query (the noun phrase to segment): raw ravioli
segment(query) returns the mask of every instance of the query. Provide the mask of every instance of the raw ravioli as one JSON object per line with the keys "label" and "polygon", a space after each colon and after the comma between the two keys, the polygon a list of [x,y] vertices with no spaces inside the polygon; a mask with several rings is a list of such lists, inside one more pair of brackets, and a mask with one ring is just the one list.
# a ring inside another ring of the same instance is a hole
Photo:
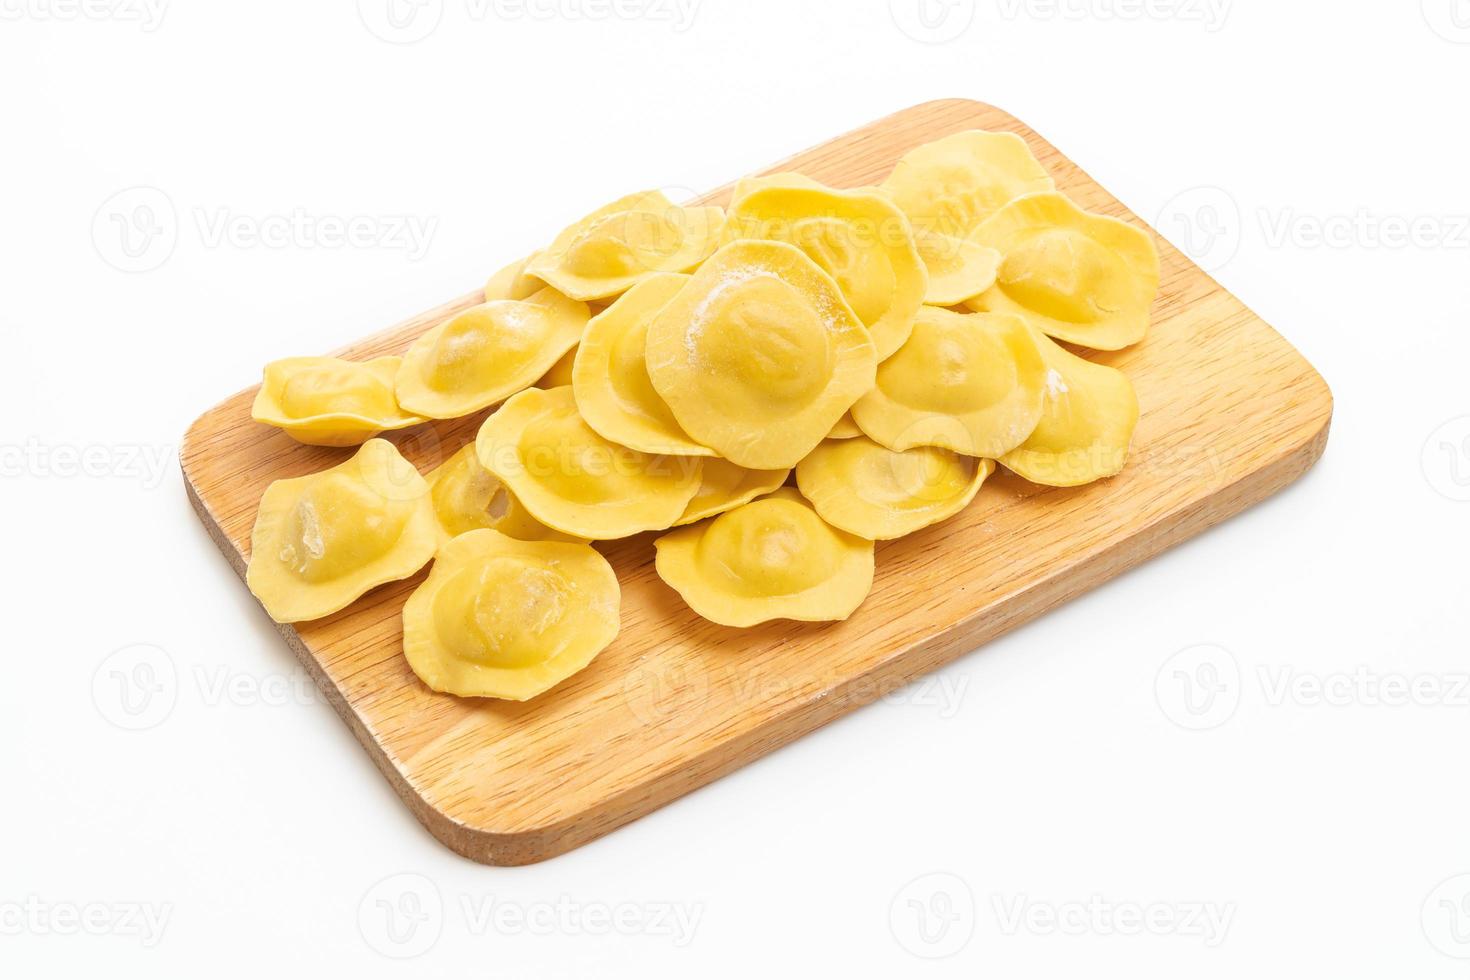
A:
{"label": "raw ravioli", "polygon": [[655,540],[657,573],[702,617],[726,626],[747,627],[775,619],[830,621],[845,619],[857,608],[871,588],[874,570],[874,543],[827,525],[796,489],[784,488],[701,523],[677,529]]}
{"label": "raw ravioli", "polygon": [[440,538],[426,482],[389,441],[373,438],[364,443],[353,457],[324,471],[271,483],[263,494],[252,533],[247,585],[276,622],[287,623],[315,619],[337,612],[374,587],[411,576],[432,558]]}
{"label": "raw ravioli", "polygon": [[518,540],[489,529],[477,529],[454,538],[441,548],[428,578],[412,594],[403,609],[403,651],[413,671],[432,689],[461,696],[491,697],[522,701],[537,696],[583,668],[617,636],[620,622],[620,591],[615,574],[605,558],[587,544]]}
{"label": "raw ravioli", "polygon": [[648,191],[626,196],[590,214],[562,231],[548,248],[535,255],[524,271],[549,283],[573,298],[584,300],[606,299],[619,295],[644,278],[659,272],[684,272],[693,269],[713,252],[719,243],[724,221],[723,209],[715,207],[683,207],[672,204],[660,191]]}
{"label": "raw ravioli", "polygon": [[1046,374],[1035,335],[1019,317],[1003,314],[966,314],[925,306],[905,347],[878,368],[876,386],[853,406],[853,417],[859,427],[876,442],[896,452],[920,446],[935,446],[970,456],[996,458],[1024,442],[1040,419]]}
{"label": "raw ravioli", "polygon": [[577,343],[590,314],[587,305],[548,287],[523,300],[496,300],[469,308],[428,331],[411,346],[396,377],[396,392],[399,404],[429,418],[444,419],[464,416],[498,403],[535,382]]}
{"label": "raw ravioli", "polygon": [[867,539],[891,539],[903,536],[953,516],[970,503],[985,478],[993,471],[995,463],[931,447],[919,447],[900,452],[889,450],[863,436],[849,440],[824,442],[796,467],[798,488],[827,523]]}
{"label": "raw ravioli", "polygon": [[402,361],[399,357],[389,356],[358,363],[331,357],[297,357],[274,361],[266,366],[252,408],[253,420],[282,429],[292,438],[304,444],[335,447],[357,446],[383,431],[403,429],[426,420],[400,408],[394,394],[394,378]]}
{"label": "raw ravioli", "polygon": [[477,455],[482,465],[499,477],[536,520],[563,533],[590,540],[622,538],[642,531],[673,526],[697,491],[701,480],[701,458],[649,455],[606,441],[585,423],[578,411],[571,387],[546,390],[531,388],[511,398],[484,422],[476,439]]}
{"label": "raw ravioli", "polygon": [[1022,445],[998,459],[1005,467],[1033,483],[1061,487],[1076,486],[1118,474],[1125,465],[1135,425],[1140,414],[1134,386],[1121,371],[1083,359],[1039,334],[1037,341],[1047,368],[1044,410],[1034,431]]}
{"label": "raw ravioli", "polygon": [[996,249],[1004,255],[994,286],[965,304],[976,310],[1015,313],[1049,336],[1095,349],[1114,350],[1136,343],[1145,336],[1160,277],[1158,253],[1149,233],[1111,217],[1084,212],[1061,194],[1039,194],[1015,200],[987,220],[973,236],[978,244]]}
{"label": "raw ravioli", "polygon": [[828,434],[855,400],[872,386],[877,359],[868,332],[843,298],[835,282],[798,248],[781,242],[740,240],[721,247],[658,314],[648,328],[646,362],[653,385],[689,437],[741,466],[753,469],[779,469],[792,467]]}

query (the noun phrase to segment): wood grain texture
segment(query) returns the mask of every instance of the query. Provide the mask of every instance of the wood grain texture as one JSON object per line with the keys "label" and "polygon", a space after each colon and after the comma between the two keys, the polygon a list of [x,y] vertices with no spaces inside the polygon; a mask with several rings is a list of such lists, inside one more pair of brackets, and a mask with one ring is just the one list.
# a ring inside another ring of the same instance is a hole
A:
{"label": "wood grain texture", "polygon": [[[874,591],[852,619],[836,624],[773,623],[743,631],[701,621],[654,574],[651,534],[601,545],[623,584],[622,634],[586,670],[529,704],[464,700],[431,692],[410,671],[401,652],[401,606],[423,575],[375,590],[339,614],[280,632],[406,803],[436,838],[473,860],[506,866],[540,861],[590,841],[870,701],[1278,491],[1309,468],[1325,448],[1333,401],[1323,380],[1287,342],[1161,238],[1162,283],[1149,338],[1133,349],[1090,357],[1128,372],[1143,407],[1128,466],[1119,477],[1073,490],[1043,489],[998,472],[960,516],[901,540],[879,543]],[[268,482],[332,466],[351,451],[305,447],[249,418],[254,389],[236,394],[197,419],[180,453],[189,496],[212,537],[243,578],[256,506]],[[1058,151],[1008,114],[983,104],[951,99],[916,106],[790,158],[767,171],[796,169],[839,187],[877,183],[905,150],[956,131],[978,127],[1020,133],[1065,192],[1085,208],[1142,223]],[[484,414],[389,435],[425,473],[473,437]],[[479,300],[477,291],[354,344],[341,353],[357,358],[402,352],[425,329]],[[704,199],[725,204],[728,186]]]}

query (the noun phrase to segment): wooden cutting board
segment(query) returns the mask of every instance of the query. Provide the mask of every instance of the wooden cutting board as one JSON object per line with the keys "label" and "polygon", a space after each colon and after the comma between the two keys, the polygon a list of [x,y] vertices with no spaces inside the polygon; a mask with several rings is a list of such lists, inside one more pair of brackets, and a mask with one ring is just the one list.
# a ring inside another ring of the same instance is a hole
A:
{"label": "wooden cutting board", "polygon": [[[623,590],[622,633],[587,669],[529,704],[462,699],[430,691],[413,676],[401,653],[401,607],[423,576],[377,589],[336,616],[279,630],[397,792],[434,836],[468,858],[500,866],[537,862],[588,842],[920,676],[1280,490],[1310,467],[1325,448],[1333,401],[1324,380],[1280,335],[1160,237],[1162,284],[1149,337],[1134,349],[1094,356],[1131,376],[1143,408],[1128,467],[1116,478],[1070,490],[1038,488],[998,471],[962,515],[909,537],[879,544],[873,593],[847,622],[832,624],[771,623],[745,631],[698,619],[654,573],[652,534],[600,546],[617,571]],[[210,534],[243,578],[257,504],[268,482],[332,466],[351,451],[305,447],[249,418],[254,389],[238,393],[201,416],[186,434],[181,455],[189,496]],[[1020,133],[1063,191],[1085,208],[1143,223],[1058,151],[1009,114],[980,103],[951,99],[913,107],[794,156],[770,170],[795,169],[840,188],[877,183],[907,149],[956,131],[977,128]],[[473,438],[483,414],[389,436],[424,473]],[[476,291],[338,351],[354,359],[401,352],[426,328],[480,300]],[[704,198],[705,203],[727,203],[727,187]],[[506,256],[539,244],[506,242]]]}

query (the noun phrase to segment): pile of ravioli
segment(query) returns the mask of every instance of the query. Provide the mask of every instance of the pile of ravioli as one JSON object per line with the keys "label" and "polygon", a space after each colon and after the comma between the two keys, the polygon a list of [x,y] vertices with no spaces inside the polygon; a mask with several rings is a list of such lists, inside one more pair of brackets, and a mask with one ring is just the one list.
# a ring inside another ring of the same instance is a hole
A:
{"label": "pile of ravioli", "polygon": [[[374,587],[433,567],[403,607],[403,648],[410,667],[432,689],[462,696],[531,699],[587,665],[619,632],[621,591],[611,565],[592,544],[655,530],[656,572],[700,617],[735,628],[776,620],[845,620],[871,591],[875,541],[898,538],[951,517],[968,505],[997,464],[1036,484],[1068,488],[1118,474],[1124,467],[1139,405],[1128,378],[1063,346],[1115,351],[1143,339],[1160,279],[1157,251],[1145,231],[1074,205],[1015,134],[966,131],[911,150],[880,186],[839,191],[793,172],[739,182],[729,208],[677,206],[657,191],[626,196],[590,214],[488,280],[484,301],[430,328],[401,356],[354,362],[319,356],[268,364],[252,415],[306,444],[361,448],[331,469],[268,486],[253,529],[248,585],[277,622],[300,622],[339,612]],[[490,410],[473,441],[423,475],[381,433]]]}

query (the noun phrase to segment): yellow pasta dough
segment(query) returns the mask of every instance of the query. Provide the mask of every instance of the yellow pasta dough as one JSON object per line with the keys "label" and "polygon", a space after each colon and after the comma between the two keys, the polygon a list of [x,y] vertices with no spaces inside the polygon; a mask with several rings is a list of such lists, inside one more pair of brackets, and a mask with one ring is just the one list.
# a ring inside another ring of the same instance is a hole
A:
{"label": "yellow pasta dough", "polygon": [[953,516],[970,503],[985,478],[993,471],[995,463],[931,447],[919,447],[900,452],[889,450],[865,437],[823,443],[796,467],[798,488],[828,524],[867,539],[895,539]]}
{"label": "yellow pasta dough", "polygon": [[572,384],[576,352],[578,348],[575,346],[569,350],[536,382],[535,386],[544,389]]}
{"label": "yellow pasta dough", "polygon": [[728,243],[707,260],[648,326],[646,361],[652,384],[689,437],[741,466],[754,469],[790,468],[824,437],[873,381],[877,358],[869,334],[842,296],[835,282],[798,248],[781,242],[744,240]]}
{"label": "yellow pasta dough", "polygon": [[968,238],[984,220],[1015,197],[1054,190],[1054,183],[1020,136],[1010,133],[973,130],[956,133],[913,149],[901,158],[881,187],[917,228],[957,238]]}
{"label": "yellow pasta dough", "polygon": [[878,367],[876,386],[853,406],[853,417],[859,427],[877,443],[896,451],[929,445],[972,456],[995,458],[1023,443],[1040,418],[1046,374],[1035,335],[1020,318],[1005,314],[966,314],[924,306],[905,347]]}
{"label": "yellow pasta dough", "polygon": [[488,279],[484,287],[483,293],[485,302],[500,300],[521,300],[526,299],[545,287],[546,283],[525,272],[526,265],[535,257],[534,253],[504,266]]}
{"label": "yellow pasta dough", "polygon": [[661,192],[651,191],[627,196],[593,212],[562,231],[550,246],[529,260],[525,272],[549,283],[575,299],[598,300],[617,296],[642,279],[659,272],[685,272],[695,267],[715,250],[722,233],[724,214],[719,207],[683,207],[672,204]]}
{"label": "yellow pasta dough", "polygon": [[572,383],[578,409],[589,425],[606,439],[639,451],[657,454],[713,456],[713,451],[689,438],[650,381],[645,359],[646,337],[650,321],[690,279],[687,275],[664,273],[640,281],[587,324],[574,365]]}
{"label": "yellow pasta dough", "polygon": [[426,482],[392,444],[379,438],[366,441],[353,457],[334,467],[302,477],[274,481],[264,492],[252,533],[247,585],[275,621],[285,623],[316,619],[340,610],[377,585],[409,577],[432,558],[440,538]]}
{"label": "yellow pasta dough", "polygon": [[653,456],[609,442],[589,427],[578,412],[571,387],[547,390],[531,388],[511,398],[484,422],[476,439],[477,455],[482,465],[501,479],[536,520],[563,533],[590,540],[622,538],[642,531],[673,526],[697,491],[701,480],[700,457]]}
{"label": "yellow pasta dough", "polygon": [[746,469],[719,457],[703,459],[700,486],[675,525],[685,525],[734,508],[775,490],[783,485],[790,473],[790,469],[760,470]]}
{"label": "yellow pasta dough", "polygon": [[508,536],[522,540],[581,540],[549,528],[537,521],[502,482],[479,463],[474,443],[468,443],[427,476],[435,514],[444,540],[480,528],[490,528]]}
{"label": "yellow pasta dough", "polygon": [[747,627],[775,619],[829,621],[845,619],[857,608],[871,588],[874,570],[873,542],[835,528],[823,521],[796,489],[786,488],[728,511],[706,522],[677,529],[655,540],[657,573],[702,617],[726,626]]}
{"label": "yellow pasta dough", "polygon": [[543,288],[525,300],[499,300],[477,305],[456,315],[428,331],[410,346],[396,377],[395,389],[399,404],[426,417],[441,419],[461,417],[488,407],[531,385],[551,368],[578,340],[591,312],[585,303],[570,299],[554,289]]}
{"label": "yellow pasta dough", "polygon": [[1118,474],[1125,465],[1135,425],[1140,414],[1134,386],[1121,371],[1083,359],[1039,334],[1036,340],[1047,368],[1044,410],[1034,431],[1022,445],[998,459],[1005,467],[1033,483],[1061,487],[1076,486]]}
{"label": "yellow pasta dough", "polygon": [[412,594],[403,608],[403,651],[413,671],[432,689],[461,696],[489,697],[523,701],[537,696],[588,665],[618,634],[620,615],[620,591],[614,572],[605,558],[587,544],[518,540],[489,529],[476,529],[454,538],[441,548],[428,578]]}
{"label": "yellow pasta dough", "polygon": [[862,431],[853,419],[850,409],[836,424],[826,437],[830,439],[848,439],[863,435]]}
{"label": "yellow pasta dough", "polygon": [[1002,257],[997,250],[980,245],[969,239],[953,237],[941,233],[916,229],[916,244],[928,273],[928,286],[924,302],[936,306],[953,306],[979,295],[994,285]]}
{"label": "yellow pasta dough", "polygon": [[1114,350],[1136,343],[1144,337],[1160,279],[1158,252],[1147,232],[1111,217],[1084,212],[1063,195],[1052,193],[1018,198],[994,214],[974,234],[975,242],[1004,254],[994,286],[966,303],[976,310],[1018,313],[1047,335],[1094,349]]}
{"label": "yellow pasta dough", "polygon": [[402,358],[382,357],[360,363],[329,357],[294,357],[268,363],[252,407],[253,420],[282,429],[295,440],[304,444],[335,447],[356,446],[383,431],[402,429],[426,420],[400,408],[394,394],[394,379]]}
{"label": "yellow pasta dough", "polygon": [[789,176],[749,179],[730,210],[726,231],[727,240],[738,238],[784,241],[801,249],[836,281],[845,299],[869,331],[880,361],[901,347],[926,292],[927,278],[907,218],[885,197],[873,191],[839,191]]}

